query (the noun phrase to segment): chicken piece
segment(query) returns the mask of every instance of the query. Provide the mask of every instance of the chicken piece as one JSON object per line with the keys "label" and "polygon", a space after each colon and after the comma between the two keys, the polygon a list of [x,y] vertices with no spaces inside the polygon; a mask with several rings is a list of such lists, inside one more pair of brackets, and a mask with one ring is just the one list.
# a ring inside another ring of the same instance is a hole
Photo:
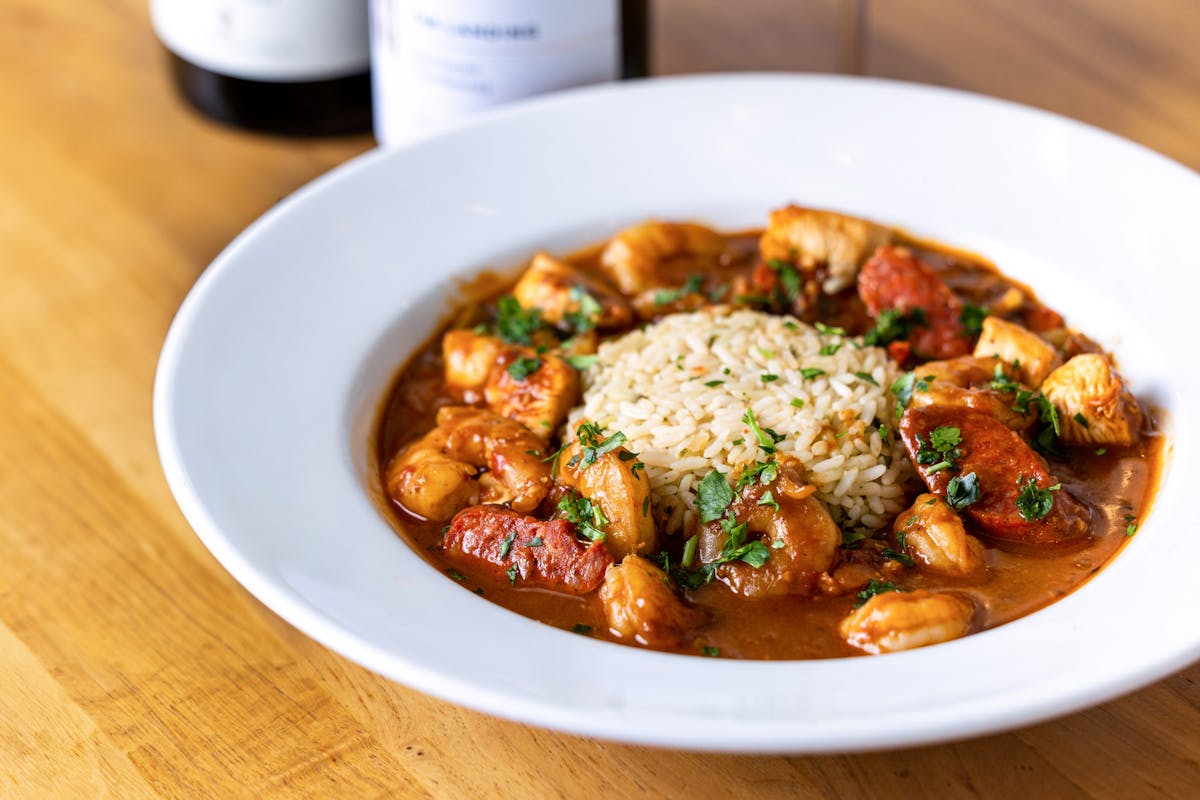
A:
{"label": "chicken piece", "polygon": [[[972,522],[976,530],[994,538],[1037,546],[1072,544],[1086,539],[1091,525],[1092,512],[1053,478],[1045,461],[1031,449],[1019,435],[985,413],[969,409],[934,406],[907,409],[900,423],[901,438],[914,464],[932,493],[945,500],[952,481],[956,480],[962,515]],[[973,474],[977,497],[967,502],[970,492],[961,484]],[[947,439],[959,441],[947,447]],[[937,450],[939,441],[946,450]],[[943,466],[948,460],[953,466]]]}
{"label": "chicken piece", "polygon": [[542,319],[554,325],[571,322],[576,330],[586,331],[592,328],[611,329],[628,326],[633,320],[633,312],[625,299],[573,267],[543,252],[538,252],[513,289],[512,294],[524,309],[539,308]]}
{"label": "chicken piece", "polygon": [[1040,387],[1046,376],[1061,363],[1061,357],[1056,349],[1038,335],[1019,325],[993,316],[987,316],[982,323],[982,332],[974,350],[974,355],[981,358],[997,357],[1016,366],[1020,372],[1021,382],[1033,389]]}
{"label": "chicken piece", "polygon": [[956,594],[926,590],[917,590],[910,592],[892,591],[875,595],[841,622],[839,628],[844,639],[852,646],[874,655],[907,650],[948,641],[964,636],[970,631],[975,613],[975,605],[965,597]]}
{"label": "chicken piece", "polygon": [[1137,443],[1144,420],[1143,413],[1138,402],[1125,387],[1123,381],[1104,356],[1097,354],[1081,354],[1072,358],[1049,374],[1042,385],[1042,393],[1057,409],[1061,425],[1061,438],[1068,443],[1099,445],[1131,445]]}
{"label": "chicken piece", "polygon": [[575,537],[575,525],[563,520],[539,520],[493,504],[466,508],[454,517],[445,534],[442,546],[448,558],[462,564],[468,572],[486,572],[496,579],[507,579],[514,585],[529,588],[547,589],[579,595],[590,593],[599,587],[612,560],[602,542],[582,543]]}
{"label": "chicken piece", "polygon": [[652,647],[670,647],[680,645],[689,629],[703,624],[706,618],[703,612],[685,605],[669,586],[667,575],[653,563],[638,556],[628,556],[619,564],[609,567],[599,593],[610,631],[620,638],[632,639],[640,644]]}
{"label": "chicken piece", "polygon": [[617,233],[601,253],[600,264],[624,295],[631,295],[657,287],[667,287],[681,278],[679,269],[667,269],[671,262],[681,262],[695,268],[681,272],[706,272],[710,262],[723,252],[726,244],[723,236],[708,227],[690,223],[674,223],[649,220]]}
{"label": "chicken piece", "polygon": [[[386,481],[389,496],[412,514],[435,521],[445,521],[465,506],[483,501],[492,503],[507,502],[520,511],[530,511],[539,504],[551,486],[550,466],[542,460],[540,439],[519,423],[484,410],[463,406],[439,408],[436,428],[397,454],[387,468]],[[491,471],[482,476],[477,475],[483,468]]]}
{"label": "chicken piece", "polygon": [[446,332],[442,339],[442,349],[445,381],[448,387],[459,392],[464,402],[471,403],[478,402],[489,377],[503,354],[511,348],[498,338],[478,334],[471,330],[460,329]]}
{"label": "chicken piece", "polygon": [[760,238],[760,251],[764,260],[779,260],[793,263],[804,273],[811,277],[819,264],[827,264],[827,276],[820,286],[825,293],[832,294],[853,285],[860,265],[878,247],[891,241],[892,235],[889,230],[867,220],[830,211],[804,208],[791,205],[770,213],[767,229]]}
{"label": "chicken piece", "polygon": [[858,292],[872,317],[877,317],[885,311],[903,312],[909,320],[908,339],[912,352],[921,358],[947,359],[965,355],[971,351],[971,335],[961,321],[962,303],[929,265],[916,258],[910,250],[900,247],[879,247],[858,274]]}
{"label": "chicken piece", "polygon": [[[558,473],[556,477],[560,484],[574,489],[599,507],[607,523],[601,527],[609,550],[619,563],[627,556],[654,552],[656,548],[656,533],[650,510],[650,485],[644,466],[636,461],[636,455],[621,447],[585,461],[584,446],[577,440],[568,445],[557,457]],[[590,435],[586,427],[580,426],[586,438]],[[589,446],[598,446],[601,441],[594,441]]]}
{"label": "chicken piece", "polygon": [[977,576],[986,569],[983,557],[984,548],[980,541],[967,533],[958,514],[940,498],[932,494],[920,494],[910,508],[896,517],[893,530],[897,543],[923,571],[949,576],[966,578]]}
{"label": "chicken piece", "polygon": [[500,359],[490,375],[483,394],[490,409],[503,416],[519,421],[544,440],[548,440],[566,418],[568,411],[580,400],[580,387],[578,371],[562,358],[548,354],[538,355],[530,348],[511,348]]}

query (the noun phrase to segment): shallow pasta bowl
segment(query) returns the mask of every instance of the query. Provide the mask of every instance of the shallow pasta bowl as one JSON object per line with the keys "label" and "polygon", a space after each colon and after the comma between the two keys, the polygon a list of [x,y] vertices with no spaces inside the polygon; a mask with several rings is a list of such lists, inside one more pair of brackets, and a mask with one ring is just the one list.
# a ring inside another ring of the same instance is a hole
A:
{"label": "shallow pasta bowl", "polygon": [[[438,697],[511,719],[586,735],[665,746],[745,751],[823,752],[910,745],[1005,729],[1082,708],[1144,685],[1200,658],[1200,598],[1190,577],[1200,553],[1188,491],[1197,484],[1197,432],[1184,403],[1200,394],[1191,346],[1192,301],[1178,283],[1194,260],[1193,230],[1200,213],[1200,176],[1130,142],[1059,117],[975,95],[888,82],[818,77],[730,76],[665,80],[569,93],[492,114],[469,126],[395,152],[367,154],[302,189],[251,226],[205,272],[181,308],[164,345],[155,387],[155,427],[164,470],[185,516],[212,553],[251,593],[304,633],[375,671]],[[888,656],[801,662],[742,662],[645,652],[566,633],[494,606],[433,569],[397,535],[379,509],[371,449],[372,428],[391,377],[432,332],[454,297],[457,276],[517,265],[537,248],[567,252],[649,216],[704,220],[724,229],[760,225],[768,210],[790,201],[848,211],[983,253],[1115,353],[1135,392],[1162,410],[1169,451],[1157,499],[1142,527],[1112,564],[1072,595],[1021,620],[955,642]]]}

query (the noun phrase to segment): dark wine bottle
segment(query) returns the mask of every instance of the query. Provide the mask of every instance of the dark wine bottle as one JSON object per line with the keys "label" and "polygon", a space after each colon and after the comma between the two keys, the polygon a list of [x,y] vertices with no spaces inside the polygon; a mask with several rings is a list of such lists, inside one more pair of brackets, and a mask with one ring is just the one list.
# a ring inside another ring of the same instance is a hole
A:
{"label": "dark wine bottle", "polygon": [[371,88],[367,0],[151,0],[151,13],[155,30],[168,51],[171,73],[182,96],[194,107],[213,119],[243,128],[279,134],[308,136],[344,134],[368,130],[371,125]]}
{"label": "dark wine bottle", "polygon": [[625,78],[642,77],[648,73],[649,0],[371,0],[372,68],[376,136],[381,145],[400,144],[454,125],[474,111],[535,94]]}

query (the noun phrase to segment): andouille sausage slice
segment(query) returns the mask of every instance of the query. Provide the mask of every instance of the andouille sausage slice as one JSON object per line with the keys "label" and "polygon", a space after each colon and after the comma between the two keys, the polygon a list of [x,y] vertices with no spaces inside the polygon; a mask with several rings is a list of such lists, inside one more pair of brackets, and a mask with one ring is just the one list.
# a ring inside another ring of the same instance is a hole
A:
{"label": "andouille sausage slice", "polygon": [[[487,573],[497,578],[509,578],[517,586],[547,589],[575,594],[586,594],[600,587],[612,558],[601,540],[585,544],[576,539],[574,523],[564,520],[541,520],[515,512],[498,505],[478,505],[461,510],[453,519],[444,537],[443,547],[449,559],[459,561],[468,570]],[[510,578],[509,571],[515,566],[517,571]]]}
{"label": "andouille sausage slice", "polygon": [[866,261],[858,275],[858,291],[871,316],[876,317],[884,310],[899,310],[906,313],[919,309],[925,314],[925,324],[912,326],[908,341],[914,354],[926,359],[945,359],[969,354],[973,349],[972,337],[961,322],[962,303],[931,267],[918,259],[907,248],[883,246],[877,249],[871,258]]}
{"label": "andouille sausage slice", "polygon": [[[1053,503],[1048,513],[1040,519],[1025,519],[1016,501],[1031,478],[1039,490],[1055,486],[1058,482],[1050,473],[1045,460],[1032,450],[1019,435],[988,414],[972,409],[931,405],[909,409],[901,420],[900,431],[906,449],[931,492],[946,500],[948,484],[955,477],[975,473],[979,493],[978,500],[960,510],[979,532],[994,538],[1032,545],[1052,545],[1078,542],[1087,536],[1091,525],[1091,510],[1062,487],[1052,492]],[[933,431],[943,427],[957,428],[961,439],[954,458],[957,468],[931,471],[932,464],[919,464],[918,451],[931,446]]]}

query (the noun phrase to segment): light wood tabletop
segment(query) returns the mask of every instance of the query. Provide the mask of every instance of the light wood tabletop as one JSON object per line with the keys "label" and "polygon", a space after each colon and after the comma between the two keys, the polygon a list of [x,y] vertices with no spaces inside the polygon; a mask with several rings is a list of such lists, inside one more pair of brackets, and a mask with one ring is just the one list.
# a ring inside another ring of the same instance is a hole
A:
{"label": "light wood tabletop", "polygon": [[[894,752],[824,757],[733,756],[664,751],[583,739],[501,721],[435,700],[374,675],[310,640],[264,608],[222,569],[193,534],[166,488],[152,436],[151,389],[158,352],[173,314],[206,264],[248,223],[303,183],[373,145],[369,136],[302,141],[251,134],[212,124],[184,107],[173,91],[142,0],[83,3],[0,0],[0,443],[0,797],[634,797],[1097,797],[1200,796],[1200,666],[1083,713],[986,738]],[[863,64],[870,74],[967,88],[1060,112],[1115,131],[1197,169],[1200,162],[1200,7],[1194,0],[972,0],[876,0],[866,19]],[[736,69],[831,70],[837,65],[835,3],[830,0],[657,0],[654,66],[659,74]]]}

